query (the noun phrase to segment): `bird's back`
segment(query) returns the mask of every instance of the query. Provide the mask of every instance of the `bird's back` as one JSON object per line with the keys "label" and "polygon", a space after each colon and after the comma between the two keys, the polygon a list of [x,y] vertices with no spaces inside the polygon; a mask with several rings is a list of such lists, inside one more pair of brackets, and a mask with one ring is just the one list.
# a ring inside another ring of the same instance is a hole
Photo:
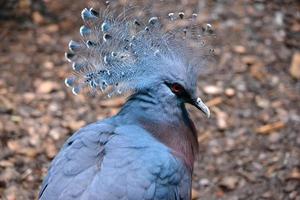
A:
{"label": "bird's back", "polygon": [[101,200],[128,199],[132,200],[157,199],[168,199],[172,200],[181,199],[190,199],[191,175],[181,160],[175,157],[170,149],[158,141],[145,130],[135,125],[125,125],[121,126],[111,125],[107,119],[106,122],[101,122],[95,123],[81,129],[70,138],[67,141],[60,152],[52,162],[48,175],[44,181],[40,195],[40,199],[44,200],[61,199],[88,199]]}

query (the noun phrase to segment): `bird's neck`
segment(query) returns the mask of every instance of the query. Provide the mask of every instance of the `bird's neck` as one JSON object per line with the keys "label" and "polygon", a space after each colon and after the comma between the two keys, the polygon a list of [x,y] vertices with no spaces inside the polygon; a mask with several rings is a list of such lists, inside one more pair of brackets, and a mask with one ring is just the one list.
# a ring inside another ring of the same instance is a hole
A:
{"label": "bird's neck", "polygon": [[150,133],[161,142],[173,150],[174,155],[182,159],[192,171],[195,155],[198,149],[197,134],[193,123],[190,119],[185,107],[184,104],[179,104],[175,101],[168,101],[163,95],[159,95],[159,97],[153,92],[147,91],[149,92],[140,93],[133,95],[126,103],[121,110],[118,116],[126,121],[126,123],[137,123],[147,130]]}

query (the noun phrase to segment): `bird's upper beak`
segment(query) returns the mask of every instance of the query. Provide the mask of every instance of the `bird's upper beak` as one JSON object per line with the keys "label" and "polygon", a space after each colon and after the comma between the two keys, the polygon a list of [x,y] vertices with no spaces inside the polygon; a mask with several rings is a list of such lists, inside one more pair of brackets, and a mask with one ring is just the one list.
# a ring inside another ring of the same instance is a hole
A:
{"label": "bird's upper beak", "polygon": [[210,111],[209,109],[204,103],[201,99],[200,97],[193,99],[191,103],[193,105],[204,113],[208,119],[210,116]]}

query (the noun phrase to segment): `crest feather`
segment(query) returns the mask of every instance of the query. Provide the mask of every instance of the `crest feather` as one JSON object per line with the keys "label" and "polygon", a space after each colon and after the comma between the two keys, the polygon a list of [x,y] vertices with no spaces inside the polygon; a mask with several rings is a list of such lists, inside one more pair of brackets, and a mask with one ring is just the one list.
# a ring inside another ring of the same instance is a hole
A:
{"label": "crest feather", "polygon": [[80,29],[80,34],[83,41],[75,41],[71,40],[69,44],[69,52],[65,54],[67,60],[72,63],[72,68],[75,74],[65,80],[65,84],[72,89],[74,94],[80,93],[84,88],[88,88],[94,91],[102,91],[110,96],[114,94],[120,94],[128,90],[134,90],[142,87],[147,83],[151,83],[151,77],[160,77],[172,69],[172,65],[180,62],[181,67],[192,68],[185,70],[191,73],[198,70],[196,65],[207,56],[211,55],[211,51],[203,44],[204,38],[208,35],[214,34],[209,24],[205,27],[197,25],[197,14],[195,13],[189,18],[182,12],[166,14],[166,17],[151,16],[146,20],[142,20],[130,14],[134,8],[123,11],[116,17],[108,9],[102,12],[98,12],[92,8],[90,9],[84,8],[81,14],[84,24]]}

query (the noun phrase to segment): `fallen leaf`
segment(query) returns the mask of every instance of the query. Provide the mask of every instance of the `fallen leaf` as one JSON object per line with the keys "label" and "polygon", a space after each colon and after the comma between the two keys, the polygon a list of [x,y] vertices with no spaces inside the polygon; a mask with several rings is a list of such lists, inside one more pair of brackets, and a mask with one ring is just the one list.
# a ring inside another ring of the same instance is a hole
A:
{"label": "fallen leaf", "polygon": [[288,179],[299,180],[300,182],[300,169],[296,168],[294,168],[290,173],[288,176]]}
{"label": "fallen leaf", "polygon": [[261,81],[266,79],[267,75],[266,69],[265,68],[263,64],[264,63],[258,62],[254,64],[250,67],[250,74],[256,79]]}
{"label": "fallen leaf", "polygon": [[40,82],[42,83],[38,84],[37,89],[37,93],[44,94],[50,93],[51,92],[56,89],[58,89],[58,84],[56,82],[50,81],[43,81],[45,82]]}
{"label": "fallen leaf", "polygon": [[292,60],[290,67],[290,70],[289,70],[292,77],[298,79],[300,79],[300,52],[298,52],[294,54]]}
{"label": "fallen leaf", "polygon": [[206,94],[216,95],[217,94],[221,94],[223,92],[222,88],[219,87],[214,85],[208,85],[204,87],[203,90]]}
{"label": "fallen leaf", "polygon": [[228,97],[233,97],[235,94],[235,90],[232,88],[227,88],[225,91],[225,95]]}
{"label": "fallen leaf", "polygon": [[26,156],[32,158],[34,158],[38,155],[39,151],[38,153],[37,149],[30,147],[26,147],[21,149],[16,153],[19,153]]}
{"label": "fallen leaf", "polygon": [[200,194],[197,190],[193,189],[192,190],[192,200],[198,199],[200,196]]}
{"label": "fallen leaf", "polygon": [[10,168],[14,166],[14,165],[11,161],[7,160],[1,160],[0,163],[0,167],[10,167]]}
{"label": "fallen leaf", "polygon": [[16,151],[19,151],[22,147],[22,146],[18,140],[11,140],[7,142],[7,145],[10,150],[18,152]]}
{"label": "fallen leaf", "polygon": [[86,124],[86,122],[82,120],[78,121],[70,121],[67,125],[67,127],[71,129],[72,131],[76,131],[81,128]]}
{"label": "fallen leaf", "polygon": [[51,33],[53,33],[59,31],[59,26],[56,24],[50,24],[52,25],[48,25],[46,28],[47,31]]}
{"label": "fallen leaf", "polygon": [[212,135],[208,132],[204,132],[204,133],[199,135],[197,139],[199,143],[203,143],[208,140],[211,136]]}
{"label": "fallen leaf", "polygon": [[268,108],[270,105],[270,101],[267,99],[261,97],[257,95],[256,97],[255,95],[255,101],[257,106],[261,108]]}
{"label": "fallen leaf", "polygon": [[233,47],[234,52],[241,54],[247,53],[246,52],[246,48],[245,47],[240,45],[237,45]]}
{"label": "fallen leaf", "polygon": [[11,100],[8,99],[1,95],[0,96],[0,112],[9,112],[13,111],[15,106],[12,104]]}
{"label": "fallen leaf", "polygon": [[220,110],[220,109],[216,107],[212,110],[216,113],[217,123],[217,125],[220,130],[226,130],[228,127],[228,115],[227,113]]}
{"label": "fallen leaf", "polygon": [[236,176],[226,176],[222,178],[219,185],[223,188],[229,190],[233,190],[237,187],[239,180],[240,179]]}
{"label": "fallen leaf", "polygon": [[35,11],[34,13],[33,11],[32,17],[33,21],[37,24],[42,24],[44,22],[44,18],[39,12]]}
{"label": "fallen leaf", "polygon": [[49,140],[51,139],[47,140],[45,144],[44,143],[44,148],[46,152],[47,157],[51,159],[55,157],[55,156],[58,152],[57,148],[56,147],[54,142],[52,141],[54,140]]}
{"label": "fallen leaf", "polygon": [[222,97],[218,97],[214,98],[205,103],[208,107],[216,106],[222,103],[223,101]]}
{"label": "fallen leaf", "polygon": [[271,124],[264,125],[256,129],[256,132],[260,134],[269,134],[277,130],[282,129],[285,125],[285,123],[281,121],[278,121],[280,122],[276,122]]}

